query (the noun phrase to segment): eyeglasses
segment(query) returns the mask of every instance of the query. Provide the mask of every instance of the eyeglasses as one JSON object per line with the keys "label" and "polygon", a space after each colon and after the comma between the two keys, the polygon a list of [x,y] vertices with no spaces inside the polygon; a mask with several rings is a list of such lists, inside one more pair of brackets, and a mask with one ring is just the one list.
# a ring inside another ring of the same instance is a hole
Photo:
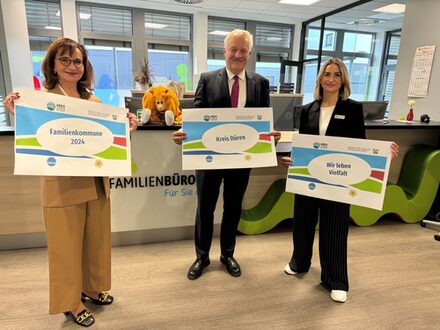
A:
{"label": "eyeglasses", "polygon": [[73,61],[74,66],[77,68],[79,68],[83,66],[84,65],[82,60],[80,59],[71,59],[67,57],[61,57],[57,58],[63,66],[68,67]]}
{"label": "eyeglasses", "polygon": [[333,73],[329,72],[324,72],[323,74],[323,78],[328,79],[330,79],[330,77],[333,77],[333,79],[341,79],[342,77],[342,76],[341,72],[337,72]]}

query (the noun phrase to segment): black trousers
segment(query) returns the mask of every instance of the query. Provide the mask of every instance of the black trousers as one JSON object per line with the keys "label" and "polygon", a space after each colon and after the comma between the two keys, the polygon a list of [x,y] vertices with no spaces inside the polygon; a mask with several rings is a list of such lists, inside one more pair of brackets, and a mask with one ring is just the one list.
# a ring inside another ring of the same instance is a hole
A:
{"label": "black trousers", "polygon": [[294,251],[290,264],[291,269],[300,273],[309,271],[313,250],[313,246],[315,231],[319,215],[319,249],[321,269],[321,281],[331,289],[348,291],[349,287],[348,281],[347,258],[347,246],[349,222],[349,205],[300,195],[295,195],[294,211],[293,234]]}
{"label": "black trousers", "polygon": [[218,198],[221,184],[223,181],[223,214],[221,224],[220,242],[221,248],[221,254],[226,257],[232,257],[234,252],[236,241],[236,231],[241,217],[242,203],[245,192],[249,181],[250,169],[225,169],[223,170],[197,170],[195,173],[196,177],[197,195],[197,206],[195,222],[195,246],[197,258],[203,259],[209,257],[209,253],[212,241],[214,217],[214,212]]}

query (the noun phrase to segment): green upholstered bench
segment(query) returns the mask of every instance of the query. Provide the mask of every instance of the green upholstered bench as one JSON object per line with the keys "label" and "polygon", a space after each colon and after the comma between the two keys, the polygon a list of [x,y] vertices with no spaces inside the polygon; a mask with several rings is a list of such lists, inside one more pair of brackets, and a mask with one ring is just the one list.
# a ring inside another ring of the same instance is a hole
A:
{"label": "green upholstered bench", "polygon": [[396,184],[388,184],[386,188],[383,207],[382,211],[372,209],[353,205],[350,208],[350,215],[355,224],[361,226],[369,226],[374,224],[385,214],[393,213],[407,223],[415,223],[421,221],[428,213],[435,198],[440,179],[440,150],[431,146],[423,145],[417,145],[406,154],[398,180]]}
{"label": "green upholstered bench", "polygon": [[[430,146],[417,145],[405,157],[400,175],[397,184],[387,184],[382,211],[353,205],[350,208],[350,215],[355,224],[362,226],[369,226],[375,224],[383,215],[391,213],[395,214],[407,223],[414,223],[422,220],[429,211],[436,195],[440,179],[440,150]],[[259,203],[254,208],[242,210],[241,219],[238,227],[239,231],[245,234],[260,234],[270,230],[283,220],[293,216],[294,199],[293,194],[285,192],[285,179],[279,179],[272,184]]]}
{"label": "green upholstered bench", "polygon": [[279,179],[273,182],[258,204],[254,208],[242,210],[241,218],[239,224],[238,229],[241,233],[248,234],[260,234],[270,230],[285,219],[293,217],[293,207],[294,201],[293,194],[285,192],[286,179]]}

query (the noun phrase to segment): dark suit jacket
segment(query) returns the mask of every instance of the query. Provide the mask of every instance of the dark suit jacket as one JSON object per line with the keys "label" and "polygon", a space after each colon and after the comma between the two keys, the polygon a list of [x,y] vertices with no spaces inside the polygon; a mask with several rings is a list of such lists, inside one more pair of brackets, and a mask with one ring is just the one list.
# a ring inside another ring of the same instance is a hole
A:
{"label": "dark suit jacket", "polygon": [[[333,136],[366,139],[362,104],[350,99],[345,100],[339,99],[335,107],[326,132],[326,136]],[[303,106],[301,114],[299,133],[304,134],[308,134],[319,135],[319,125],[320,107],[321,101],[317,100]]]}
{"label": "dark suit jacket", "polygon": [[[204,108],[222,108],[231,107],[231,103],[226,68],[220,69],[204,73],[201,76],[196,90],[194,103],[195,107]],[[269,81],[265,78],[258,74],[246,71],[246,102],[245,107],[269,107]]]}

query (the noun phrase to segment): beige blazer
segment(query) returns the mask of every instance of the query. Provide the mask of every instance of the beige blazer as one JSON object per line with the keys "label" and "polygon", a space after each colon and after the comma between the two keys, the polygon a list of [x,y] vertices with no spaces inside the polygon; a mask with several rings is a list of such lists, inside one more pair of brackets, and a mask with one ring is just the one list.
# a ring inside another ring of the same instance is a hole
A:
{"label": "beige blazer", "polygon": [[[58,176],[45,176],[41,178],[42,192],[42,204],[46,207],[58,207],[69,206],[84,203],[98,198],[98,195],[95,180],[97,181],[102,180],[106,196],[108,199],[110,194],[110,185],[108,177],[97,178],[93,177],[80,177]],[[57,85],[54,89],[48,90],[48,92],[63,95],[63,93]],[[100,99],[92,95],[89,100],[95,102],[101,102]]]}

